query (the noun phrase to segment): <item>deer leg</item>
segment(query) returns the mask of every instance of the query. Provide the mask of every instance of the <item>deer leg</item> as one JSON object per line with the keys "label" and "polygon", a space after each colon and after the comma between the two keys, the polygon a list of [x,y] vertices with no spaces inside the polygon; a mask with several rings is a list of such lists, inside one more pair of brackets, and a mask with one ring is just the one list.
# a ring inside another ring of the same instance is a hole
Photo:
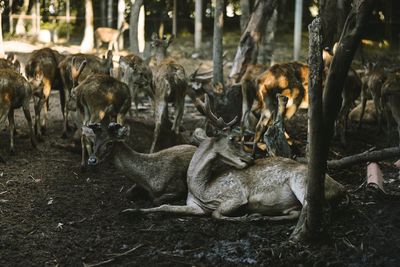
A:
{"label": "deer leg", "polygon": [[253,158],[255,155],[257,144],[260,140],[261,138],[264,134],[266,130],[268,125],[270,124],[272,116],[268,111],[269,114],[265,114],[268,112],[265,110],[263,112],[262,110],[261,116],[257,124],[254,137],[254,141],[252,153]]}
{"label": "deer leg", "polygon": [[35,104],[34,111],[35,109],[35,132],[38,137],[39,141],[43,141],[42,136],[42,130],[40,125],[41,117],[41,111],[45,102],[45,101],[44,97],[41,96]]}
{"label": "deer leg", "polygon": [[361,94],[361,111],[359,120],[358,129],[360,130],[362,126],[362,121],[364,116],[366,105],[367,99],[366,92],[367,94],[366,89],[367,89],[365,85],[362,85]]}
{"label": "deer leg", "polygon": [[175,109],[174,120],[172,128],[172,132],[173,130],[176,135],[180,134],[179,133],[179,129],[183,115],[184,109],[184,94],[183,97],[179,98],[175,103]]}
{"label": "deer leg", "polygon": [[121,212],[125,214],[138,213],[154,213],[161,212],[172,213],[180,215],[190,215],[197,216],[206,215],[206,212],[200,207],[194,204],[192,205],[179,206],[175,205],[169,205],[165,204],[167,205],[162,205],[158,207],[151,208],[145,209],[126,209]]}
{"label": "deer leg", "polygon": [[86,143],[86,139],[82,133],[81,136],[81,161],[80,168],[81,172],[84,172],[86,169],[86,158],[87,152],[86,147],[87,147]]}
{"label": "deer leg", "polygon": [[15,153],[14,146],[14,126],[15,128],[14,119],[14,110],[15,109],[11,108],[8,113],[9,128],[10,140],[10,153],[13,154]]}
{"label": "deer leg", "polygon": [[44,108],[44,114],[42,122],[41,120],[42,133],[45,132],[46,128],[46,127],[48,112],[49,104],[48,106],[49,100],[49,98],[51,90],[51,86],[50,81],[48,81],[44,83],[43,90],[44,99],[45,103]]}
{"label": "deer leg", "polygon": [[113,48],[114,42],[112,41],[110,41],[108,45],[108,50],[112,50]]}
{"label": "deer leg", "polygon": [[162,204],[171,202],[175,200],[179,200],[184,194],[182,192],[178,192],[176,193],[172,193],[164,194],[159,197],[154,199],[153,202],[153,204],[157,205],[161,205]]}
{"label": "deer leg", "polygon": [[162,99],[161,103],[156,101],[155,118],[155,127],[154,131],[153,140],[150,150],[150,153],[153,153],[157,142],[158,141],[158,137],[161,130],[162,123],[167,112],[168,107],[166,101]]}
{"label": "deer leg", "polygon": [[35,148],[37,147],[37,143],[33,130],[32,121],[29,106],[29,101],[26,101],[23,106],[23,112],[28,124],[30,136],[32,146]]}
{"label": "deer leg", "polygon": [[65,89],[60,90],[60,100],[61,110],[63,118],[63,129],[62,138],[66,138],[67,136],[67,129],[68,125],[67,116],[66,102],[67,94],[64,90]]}

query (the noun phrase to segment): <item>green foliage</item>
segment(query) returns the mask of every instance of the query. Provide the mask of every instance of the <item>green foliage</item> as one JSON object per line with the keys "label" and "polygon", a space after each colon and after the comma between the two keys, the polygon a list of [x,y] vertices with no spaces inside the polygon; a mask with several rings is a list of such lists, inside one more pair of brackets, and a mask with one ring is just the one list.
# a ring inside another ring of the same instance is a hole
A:
{"label": "green foliage", "polygon": [[69,24],[64,21],[62,22],[47,22],[41,23],[41,29],[47,29],[53,31],[57,31],[59,37],[66,37],[68,32],[68,28],[72,33],[73,25],[71,24]]}

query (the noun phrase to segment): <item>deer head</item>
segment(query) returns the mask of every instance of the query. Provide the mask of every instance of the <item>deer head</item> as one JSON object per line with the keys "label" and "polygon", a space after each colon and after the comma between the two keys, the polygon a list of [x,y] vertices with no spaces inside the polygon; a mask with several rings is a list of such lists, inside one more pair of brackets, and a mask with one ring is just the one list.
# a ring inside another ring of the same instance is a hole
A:
{"label": "deer head", "polygon": [[112,122],[106,128],[99,123],[90,124],[87,126],[82,126],[82,135],[88,136],[93,145],[93,153],[89,156],[88,161],[88,165],[94,166],[104,161],[111,155],[113,151],[113,147],[116,142],[120,142],[125,140],[125,138],[129,136],[130,129],[129,126],[123,126],[119,124]]}
{"label": "deer head", "polygon": [[210,102],[208,95],[205,95],[205,102],[200,104],[205,114],[211,125],[215,127],[216,131],[214,132],[213,136],[205,139],[202,143],[199,148],[204,153],[209,153],[215,157],[217,157],[223,162],[238,169],[242,169],[248,166],[248,164],[252,162],[253,158],[242,150],[241,145],[237,142],[238,138],[238,134],[233,133],[231,127],[237,122],[238,118],[236,117],[231,121],[227,123],[220,117],[219,118],[215,115],[211,109]]}
{"label": "deer head", "polygon": [[152,38],[151,45],[155,50],[155,54],[156,56],[158,61],[159,61],[163,59],[167,56],[167,49],[174,39],[174,37],[173,35],[168,38],[165,35],[161,40],[158,36],[157,33],[153,33],[151,38],[151,40]]}

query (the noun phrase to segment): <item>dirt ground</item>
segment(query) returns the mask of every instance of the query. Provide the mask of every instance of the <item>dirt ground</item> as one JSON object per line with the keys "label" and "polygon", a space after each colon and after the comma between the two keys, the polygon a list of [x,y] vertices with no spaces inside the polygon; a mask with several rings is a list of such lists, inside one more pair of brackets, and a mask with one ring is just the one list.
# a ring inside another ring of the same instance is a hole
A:
{"label": "dirt ground", "polygon": [[[376,266],[397,266],[400,259],[400,206],[396,198],[388,199],[379,195],[369,194],[363,189],[357,190],[365,179],[366,166],[362,164],[339,170],[329,170],[330,175],[345,185],[350,197],[350,202],[341,204],[326,221],[330,224],[326,236],[322,236],[315,246],[297,246],[288,240],[296,222],[272,223],[236,223],[216,221],[210,218],[184,217],[162,214],[131,217],[119,214],[122,209],[133,207],[149,207],[153,204],[144,198],[133,201],[127,200],[125,192],[133,184],[110,164],[106,164],[97,169],[82,174],[79,170],[80,155],[57,148],[53,144],[67,142],[61,139],[62,119],[59,109],[58,91],[51,95],[49,122],[46,140],[36,150],[31,147],[21,110],[16,112],[18,133],[15,139],[16,155],[9,155],[8,133],[3,126],[0,131],[0,153],[6,158],[7,164],[0,164],[0,266],[89,266],[101,263],[105,266],[137,266],[145,263],[151,266]],[[374,146],[380,148],[398,142],[394,132],[390,139],[377,130],[375,125],[366,125],[361,131],[357,131],[355,124],[351,124],[347,146],[343,147],[336,140],[331,150],[331,159],[364,151]],[[389,194],[400,194],[399,170],[393,168],[393,161],[381,162],[385,178],[385,188]],[[288,126],[289,134],[300,142],[299,151],[303,151],[306,138],[306,112],[302,110]],[[187,135],[202,123],[192,107],[183,119]],[[145,137],[135,136],[132,129],[131,138],[132,144]],[[150,114],[141,114],[141,118],[148,118]]]}

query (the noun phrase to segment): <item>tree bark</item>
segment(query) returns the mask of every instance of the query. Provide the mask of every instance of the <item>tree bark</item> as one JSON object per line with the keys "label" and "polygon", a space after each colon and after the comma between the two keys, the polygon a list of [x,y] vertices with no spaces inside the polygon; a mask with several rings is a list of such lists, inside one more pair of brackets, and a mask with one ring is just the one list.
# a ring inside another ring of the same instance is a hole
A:
{"label": "tree bark", "polygon": [[222,45],[223,31],[223,27],[224,5],[224,0],[216,0],[216,4],[214,18],[214,24],[213,47],[213,83],[219,83],[223,84],[223,49]]}
{"label": "tree bark", "polygon": [[324,152],[322,148],[324,133],[322,111],[322,77],[323,73],[322,44],[322,33],[321,20],[318,16],[309,26],[309,58],[308,62],[309,66],[309,88],[308,92],[310,101],[309,105],[308,114],[309,118],[308,123],[309,145],[308,182],[306,198],[303,207],[302,213],[307,213],[302,215],[303,219],[299,221],[293,233],[293,237],[296,239],[308,238],[310,236],[315,236],[322,231],[322,205],[324,197],[324,186],[326,163],[321,154]]}
{"label": "tree bark", "polygon": [[195,3],[195,45],[195,49],[197,52],[201,48],[202,38],[202,10],[203,10],[202,6],[203,4],[203,0],[196,0]]}
{"label": "tree bark", "polygon": [[[1,1],[0,4],[0,58],[4,58],[5,56],[3,40],[3,35],[2,19],[2,15],[4,11],[4,1]],[[0,160],[1,162],[1,157]]]}
{"label": "tree bark", "polygon": [[301,49],[301,40],[302,26],[303,6],[303,0],[296,0],[295,9],[295,17],[294,36],[294,43],[293,60],[298,60],[299,58],[300,53]]}
{"label": "tree bark", "polygon": [[18,35],[22,35],[26,34],[26,31],[24,23],[24,18],[23,18],[27,13],[29,5],[29,0],[24,0],[23,4],[21,8],[21,12],[19,17],[17,21],[16,28],[16,34]]}
{"label": "tree bark", "polygon": [[173,12],[172,16],[173,14],[172,23],[172,33],[175,37],[177,34],[177,0],[173,0]]}
{"label": "tree bark", "polygon": [[268,65],[272,65],[273,61],[274,61],[273,57],[273,53],[275,46],[275,37],[276,27],[278,16],[278,11],[279,10],[275,9],[272,15],[270,20],[268,21],[267,26],[263,35],[262,39],[260,43],[258,56],[257,61],[259,64]]}
{"label": "tree bark", "polygon": [[100,0],[100,23],[101,27],[105,27],[107,26],[106,11],[106,1],[108,0]]}
{"label": "tree bark", "polygon": [[133,0],[135,1],[131,1],[131,5],[130,24],[129,34],[130,40],[130,49],[132,53],[137,54],[139,53],[138,34],[138,22],[139,18],[140,8],[143,2],[143,0]]}
{"label": "tree bark", "polygon": [[[117,28],[120,29],[120,28],[124,22],[125,21],[125,17],[124,17],[126,5],[125,4],[125,0],[118,0],[118,17]],[[121,51],[122,50],[124,45],[124,42],[123,31],[120,35],[118,42],[118,47]]]}
{"label": "tree bark", "polygon": [[113,27],[113,0],[108,0],[107,5],[107,26],[111,28]]}
{"label": "tree bark", "polygon": [[81,48],[80,49],[82,53],[90,52],[93,49],[94,45],[94,38],[93,17],[93,9],[92,0],[85,0],[85,11],[86,9],[85,18],[85,26],[84,37],[81,44]]}
{"label": "tree bark", "polygon": [[250,0],[240,0],[240,11],[241,9],[240,24],[241,32],[243,33],[246,28],[248,22],[250,17]]}
{"label": "tree bark", "polygon": [[261,39],[263,33],[265,28],[268,21],[271,17],[277,5],[277,0],[257,0],[255,4],[249,21],[245,30],[242,34],[237,50],[236,54],[231,71],[229,77],[236,82],[238,82],[245,72],[248,64],[253,64],[256,62],[258,50],[258,44]]}

